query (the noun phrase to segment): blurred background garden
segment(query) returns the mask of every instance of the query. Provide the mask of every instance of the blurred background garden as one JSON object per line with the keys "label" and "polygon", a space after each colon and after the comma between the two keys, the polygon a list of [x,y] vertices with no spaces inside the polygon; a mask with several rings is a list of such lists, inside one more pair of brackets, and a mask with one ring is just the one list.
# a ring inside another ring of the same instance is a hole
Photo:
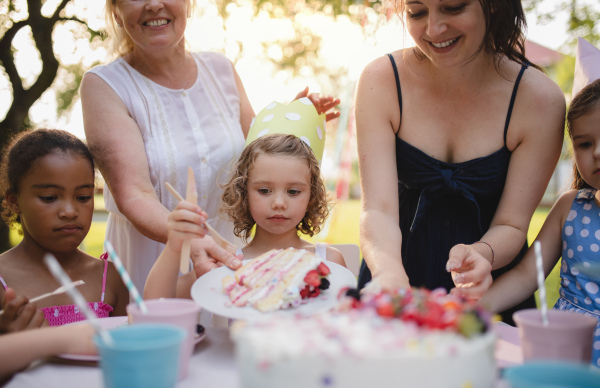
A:
{"label": "blurred background garden", "polygon": [[[274,100],[286,102],[307,85],[311,91],[337,96],[341,99],[339,120],[328,123],[326,148],[323,162],[323,174],[329,188],[338,199],[325,230],[314,239],[333,243],[359,243],[360,194],[353,115],[353,104],[356,81],[365,65],[385,53],[413,45],[390,1],[350,0],[197,0],[197,8],[185,34],[191,51],[208,50],[222,52],[232,61],[241,77],[253,108],[257,111]],[[78,93],[81,77],[90,67],[110,61],[104,28],[104,0],[0,0],[0,146],[4,146],[13,134],[28,128],[47,127],[65,129],[84,139],[83,125]],[[600,19],[600,3],[596,0],[523,0],[528,22],[526,54],[532,61],[544,67],[551,78],[561,87],[568,102],[572,87],[576,38],[581,37],[598,46],[600,34],[595,22]],[[533,241],[555,199],[568,185],[571,172],[569,144],[565,143],[563,155],[542,202],[531,221],[529,241]],[[94,223],[81,249],[97,257],[102,253],[106,216],[102,195],[103,183],[99,175]],[[0,228],[0,253],[17,243],[20,237],[3,224]],[[550,303],[557,299],[558,281],[557,268],[549,279]]]}

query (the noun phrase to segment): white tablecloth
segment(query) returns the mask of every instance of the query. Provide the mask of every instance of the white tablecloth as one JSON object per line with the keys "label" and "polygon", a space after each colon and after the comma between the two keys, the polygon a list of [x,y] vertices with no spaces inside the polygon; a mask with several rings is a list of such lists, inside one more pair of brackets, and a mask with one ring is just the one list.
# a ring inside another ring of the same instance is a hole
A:
{"label": "white tablecloth", "polygon": [[[200,387],[237,388],[241,387],[234,359],[234,346],[229,337],[228,329],[207,328],[207,334],[204,340],[196,345],[194,354],[190,361],[189,374],[186,379],[178,382],[176,388],[196,388]],[[23,372],[17,374],[4,388],[104,388],[100,369],[93,362],[85,365],[54,359],[49,359],[32,366]],[[494,329],[498,336],[496,351],[496,358],[501,368],[522,363],[519,341],[516,328],[501,323],[495,325]],[[496,388],[502,388],[509,387],[507,383],[499,381]]]}

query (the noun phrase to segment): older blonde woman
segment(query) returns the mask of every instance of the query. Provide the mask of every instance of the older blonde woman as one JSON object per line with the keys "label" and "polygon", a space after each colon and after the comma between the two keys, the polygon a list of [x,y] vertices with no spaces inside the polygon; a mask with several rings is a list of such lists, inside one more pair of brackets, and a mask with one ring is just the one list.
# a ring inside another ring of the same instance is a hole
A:
{"label": "older blonde woman", "polygon": [[[188,166],[192,167],[197,184],[198,205],[208,213],[208,223],[229,240],[233,240],[232,225],[218,218],[217,211],[222,191],[220,184],[226,183],[228,176],[227,165],[241,152],[254,113],[240,79],[231,62],[221,54],[207,52],[191,53],[186,50],[184,32],[195,5],[195,0],[106,0],[107,19],[112,26],[118,58],[109,64],[93,68],[83,78],[81,88],[85,134],[108,187],[105,193],[106,207],[109,213],[106,237],[124,261],[136,286],[142,290],[147,276],[167,240],[167,217],[178,201],[164,189],[164,183],[169,182],[181,193],[185,193]],[[235,256],[218,246],[210,237],[193,240],[191,250],[197,276],[222,263],[234,269],[241,264]],[[339,101],[311,96],[323,112]]]}

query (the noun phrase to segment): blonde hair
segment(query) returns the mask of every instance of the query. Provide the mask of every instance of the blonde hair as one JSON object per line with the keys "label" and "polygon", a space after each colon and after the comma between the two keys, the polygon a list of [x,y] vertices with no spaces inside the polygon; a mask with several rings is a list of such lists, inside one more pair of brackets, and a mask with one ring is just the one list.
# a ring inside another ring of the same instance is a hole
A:
{"label": "blonde hair", "polygon": [[272,134],[258,138],[245,147],[233,169],[233,175],[229,182],[223,186],[224,192],[222,196],[222,203],[219,211],[220,215],[228,218],[234,223],[234,234],[246,242],[250,236],[255,223],[249,208],[247,184],[250,170],[253,166],[256,159],[261,155],[287,156],[306,160],[310,171],[311,181],[311,193],[305,214],[301,222],[296,226],[297,230],[306,235],[311,236],[320,232],[321,228],[329,214],[329,210],[332,200],[331,196],[327,191],[320,172],[319,163],[309,146],[295,135]]}
{"label": "blonde hair", "polygon": [[[117,56],[123,56],[134,50],[134,43],[122,27],[118,25],[115,16],[117,8],[116,4],[117,0],[106,0],[105,11],[105,18],[108,35],[110,38],[111,44],[110,53]],[[188,12],[187,13],[187,17],[189,18],[193,15],[196,8],[196,0],[185,0]]]}

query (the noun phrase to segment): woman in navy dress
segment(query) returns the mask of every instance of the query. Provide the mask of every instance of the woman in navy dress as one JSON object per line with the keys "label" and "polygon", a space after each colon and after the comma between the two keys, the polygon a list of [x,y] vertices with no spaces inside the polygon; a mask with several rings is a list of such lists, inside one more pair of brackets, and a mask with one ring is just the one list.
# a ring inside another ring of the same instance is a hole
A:
{"label": "woman in navy dress", "polygon": [[526,235],[532,215],[540,201],[559,158],[563,137],[565,110],[564,93],[536,66],[529,63],[524,52],[524,15],[520,0],[397,0],[398,9],[416,46],[376,59],[365,68],[359,82],[356,103],[359,163],[362,190],[361,243],[364,259],[359,280],[360,288],[373,279],[372,285],[387,288],[402,286],[444,287],[465,298],[478,298],[488,288],[496,274],[516,264],[527,247]]}

